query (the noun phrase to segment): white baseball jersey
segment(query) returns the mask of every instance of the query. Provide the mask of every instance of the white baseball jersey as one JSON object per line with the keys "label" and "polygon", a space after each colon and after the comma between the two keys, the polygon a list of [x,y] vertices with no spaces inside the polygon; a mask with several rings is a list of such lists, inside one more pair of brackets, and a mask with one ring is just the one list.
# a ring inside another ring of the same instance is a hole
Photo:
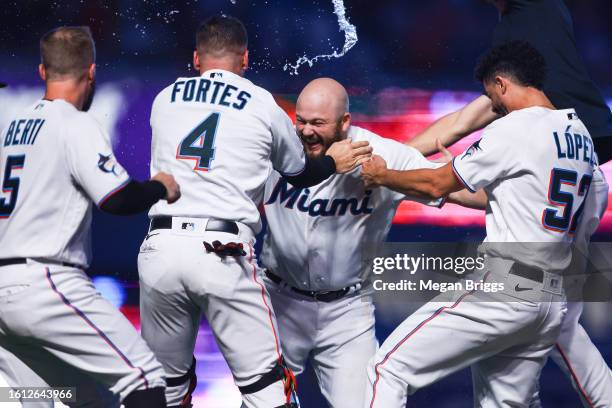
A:
{"label": "white baseball jersey", "polygon": [[[363,252],[368,245],[381,243],[385,239],[397,207],[402,200],[409,199],[437,206],[441,205],[442,200],[427,201],[417,198],[412,198],[386,188],[366,189],[360,177],[361,167],[343,175],[334,175],[317,185],[309,188],[299,189],[293,187],[276,172],[267,180],[264,206],[268,225],[261,257],[262,263],[292,286],[303,289],[317,291],[340,289],[360,282],[363,278],[361,274],[367,262],[363,257]],[[389,168],[402,170],[437,167],[441,164],[428,161],[416,149],[382,137],[362,128],[351,125],[348,136],[354,141],[368,141],[376,154],[384,158]]]}
{"label": "white baseball jersey", "polygon": [[19,257],[38,258],[87,266],[90,260],[91,201],[100,206],[112,193],[118,191],[130,181],[128,175],[114,157],[108,136],[99,123],[88,113],[79,111],[71,104],[59,99],[54,101],[40,100],[17,116],[1,133],[2,146],[0,152],[0,170],[2,189],[0,196],[0,246],[3,258]]}
{"label": "white baseball jersey", "polygon": [[582,205],[592,179],[593,166],[596,161],[592,140],[586,128],[573,109],[553,110],[541,107],[532,107],[513,112],[489,125],[484,131],[482,138],[453,160],[453,169],[458,177],[471,192],[484,187],[489,199],[486,215],[487,242],[505,242],[546,243],[536,247],[529,245],[520,250],[518,246],[499,246],[486,250],[491,254],[511,259],[547,270],[560,270],[567,267],[571,258],[571,252],[563,245],[550,245],[556,243],[571,243],[582,211]]}
{"label": "white baseball jersey", "polygon": [[151,170],[152,174],[162,171],[172,173],[181,187],[182,198],[172,205],[162,202],[155,203],[150,212],[151,217],[163,215],[176,216],[209,217],[237,221],[247,224],[256,232],[260,230],[261,224],[258,207],[263,197],[264,185],[273,168],[286,175],[295,175],[303,170],[305,163],[303,148],[288,116],[275,102],[271,94],[243,77],[224,70],[210,70],[197,77],[179,79],[159,93],[154,102],[151,115],[151,125],[153,132]]}

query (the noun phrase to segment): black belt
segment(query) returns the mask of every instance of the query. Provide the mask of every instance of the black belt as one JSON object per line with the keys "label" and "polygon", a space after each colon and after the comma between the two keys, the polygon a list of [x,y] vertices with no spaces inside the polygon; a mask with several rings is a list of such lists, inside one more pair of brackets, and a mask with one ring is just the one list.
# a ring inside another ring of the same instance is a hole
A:
{"label": "black belt", "polygon": [[[301,295],[306,296],[315,300],[325,302],[331,302],[335,300],[339,299],[345,296],[350,290],[351,286],[342,289],[331,291],[309,291],[289,286],[292,291]],[[278,285],[283,282],[282,278],[276,275],[269,270],[265,269],[265,274],[271,281]]]}
{"label": "black belt", "polygon": [[[239,233],[239,228],[236,222],[209,218],[204,231],[223,232],[238,235]],[[173,225],[173,217],[163,216],[165,217],[156,217],[151,220],[150,231],[158,229],[172,229]],[[181,229],[188,230],[191,228],[191,223],[187,221],[181,223]]]}
{"label": "black belt", "polygon": [[509,272],[510,274],[522,277],[540,283],[544,283],[544,272],[540,269],[532,267],[522,264],[515,262]]}
{"label": "black belt", "polygon": [[[6,258],[4,259],[0,259],[0,267],[19,264],[27,264],[27,258]],[[64,266],[81,269],[83,269],[83,266],[71,263],[66,262],[52,261],[48,261],[42,260],[39,262],[43,263],[47,262],[53,264],[58,264]]]}

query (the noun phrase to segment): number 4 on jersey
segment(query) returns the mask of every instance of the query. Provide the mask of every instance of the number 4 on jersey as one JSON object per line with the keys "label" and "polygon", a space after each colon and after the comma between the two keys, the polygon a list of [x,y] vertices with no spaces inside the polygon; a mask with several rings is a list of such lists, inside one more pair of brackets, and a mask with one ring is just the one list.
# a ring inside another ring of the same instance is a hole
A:
{"label": "number 4 on jersey", "polygon": [[176,157],[180,160],[196,160],[194,170],[199,171],[208,171],[211,167],[211,163],[214,158],[215,148],[214,149],[215,135],[217,130],[220,114],[218,113],[213,113],[192,130],[182,141],[178,147]]}

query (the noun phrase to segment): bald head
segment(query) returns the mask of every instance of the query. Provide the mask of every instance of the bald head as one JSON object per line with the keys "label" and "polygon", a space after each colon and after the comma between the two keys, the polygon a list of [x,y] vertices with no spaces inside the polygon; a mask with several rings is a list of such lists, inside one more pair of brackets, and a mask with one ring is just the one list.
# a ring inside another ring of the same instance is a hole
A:
{"label": "bald head", "polygon": [[296,127],[303,143],[307,154],[312,157],[322,156],[333,142],[346,138],[350,124],[349,101],[348,95],[344,87],[336,81],[330,78],[320,78],[312,81],[303,89],[298,98],[296,106]]}
{"label": "bald head", "polygon": [[301,108],[315,109],[326,114],[333,114],[336,118],[340,118],[343,114],[349,112],[349,102],[348,95],[345,88],[341,84],[335,80],[330,78],[318,78],[307,84],[300,94],[297,101],[297,111]]}

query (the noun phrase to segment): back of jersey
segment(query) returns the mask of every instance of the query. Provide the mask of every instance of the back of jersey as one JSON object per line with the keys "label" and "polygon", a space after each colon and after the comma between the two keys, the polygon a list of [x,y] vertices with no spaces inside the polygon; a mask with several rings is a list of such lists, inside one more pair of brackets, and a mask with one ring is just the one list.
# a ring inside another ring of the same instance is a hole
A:
{"label": "back of jersey", "polygon": [[488,126],[484,131],[482,139],[453,161],[456,173],[472,191],[483,187],[487,193],[489,200],[486,218],[487,236],[486,241],[490,243],[527,243],[527,245],[488,245],[488,253],[512,259],[547,270],[562,270],[569,264],[570,256],[568,245],[572,243],[581,215],[584,201],[590,185],[596,158],[594,154],[593,142],[586,128],[573,109],[553,110],[542,107],[531,107],[511,113]]}
{"label": "back of jersey", "polygon": [[71,263],[86,266],[90,261],[90,227],[92,201],[100,205],[113,193],[129,182],[129,176],[114,158],[109,139],[102,127],[90,114],[78,111],[74,106],[64,100],[58,99],[53,101],[41,100],[19,114],[2,133],[2,146],[0,150],[0,164],[2,191],[0,195],[0,258],[30,258]]}
{"label": "back of jersey", "polygon": [[275,102],[271,94],[234,73],[222,70],[205,71],[200,77],[178,79],[158,95],[153,105],[151,116],[151,124],[153,133],[151,167],[151,175],[161,171],[172,173],[181,187],[182,198],[171,206],[164,202],[159,202],[152,207],[150,216],[179,216],[223,219],[241,222],[248,225],[255,231],[259,231],[261,224],[258,206],[262,199],[264,185],[273,168],[286,175],[298,173],[304,169],[304,155],[302,146],[289,118]]}

